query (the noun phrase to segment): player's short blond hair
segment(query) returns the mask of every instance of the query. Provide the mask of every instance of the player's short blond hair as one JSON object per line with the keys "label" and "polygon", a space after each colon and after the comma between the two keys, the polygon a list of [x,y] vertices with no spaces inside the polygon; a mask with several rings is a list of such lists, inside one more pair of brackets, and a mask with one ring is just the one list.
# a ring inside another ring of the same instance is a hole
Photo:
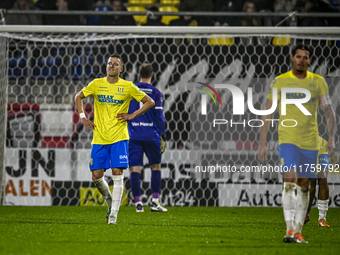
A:
{"label": "player's short blond hair", "polygon": [[120,59],[121,66],[125,65],[124,64],[122,56],[116,53],[113,54],[109,57],[111,58],[115,58]]}

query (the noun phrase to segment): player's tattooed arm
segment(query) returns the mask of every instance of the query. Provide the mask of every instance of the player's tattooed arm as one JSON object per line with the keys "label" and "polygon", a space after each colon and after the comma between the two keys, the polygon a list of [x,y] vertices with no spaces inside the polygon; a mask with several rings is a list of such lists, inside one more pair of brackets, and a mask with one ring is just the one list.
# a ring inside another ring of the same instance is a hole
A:
{"label": "player's tattooed arm", "polygon": [[326,116],[328,130],[330,135],[334,137],[336,130],[336,122],[334,110],[333,110],[331,105],[331,101],[328,94],[320,97],[320,99],[321,105]]}
{"label": "player's tattooed arm", "polygon": [[329,151],[328,157],[332,156],[335,152],[335,143],[336,123],[336,119],[334,111],[332,108],[331,103],[331,101],[328,94],[326,95],[320,96],[320,103],[323,110],[325,114],[327,123],[327,126],[329,134],[329,138],[327,146],[327,147]]}

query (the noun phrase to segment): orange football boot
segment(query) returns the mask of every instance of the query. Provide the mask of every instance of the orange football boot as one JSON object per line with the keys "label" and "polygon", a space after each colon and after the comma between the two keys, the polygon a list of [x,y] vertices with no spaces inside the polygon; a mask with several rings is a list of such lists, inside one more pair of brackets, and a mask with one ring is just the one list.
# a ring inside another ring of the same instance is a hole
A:
{"label": "orange football boot", "polygon": [[294,241],[297,243],[308,243],[308,241],[306,241],[300,233],[296,233],[294,236],[295,241],[294,239]]}
{"label": "orange football boot", "polygon": [[324,219],[320,219],[318,222],[318,226],[323,227],[330,227],[330,226],[326,220]]}

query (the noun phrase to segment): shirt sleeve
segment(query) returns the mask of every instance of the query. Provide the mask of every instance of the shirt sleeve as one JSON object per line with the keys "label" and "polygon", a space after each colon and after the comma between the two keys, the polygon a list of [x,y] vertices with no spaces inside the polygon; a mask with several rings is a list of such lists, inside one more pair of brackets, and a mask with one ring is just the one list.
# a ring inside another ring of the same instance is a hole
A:
{"label": "shirt sleeve", "polygon": [[87,85],[87,86],[82,89],[84,96],[85,97],[87,97],[95,94],[95,83],[93,80],[92,82]]}
{"label": "shirt sleeve", "polygon": [[157,123],[159,130],[161,136],[165,135],[165,120],[163,112],[163,97],[161,93],[162,92],[156,91],[155,102],[155,106],[156,117]]}
{"label": "shirt sleeve", "polygon": [[146,94],[145,92],[140,91],[138,87],[132,83],[131,82],[132,86],[131,84],[130,96],[134,99],[139,102],[143,99]]}

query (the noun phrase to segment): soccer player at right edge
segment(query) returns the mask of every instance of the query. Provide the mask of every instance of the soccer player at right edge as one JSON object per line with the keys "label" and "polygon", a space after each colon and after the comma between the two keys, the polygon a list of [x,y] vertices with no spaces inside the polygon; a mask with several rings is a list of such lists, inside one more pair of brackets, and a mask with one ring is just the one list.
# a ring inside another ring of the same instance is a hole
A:
{"label": "soccer player at right edge", "polygon": [[[335,146],[334,139],[336,128],[335,114],[332,108],[328,93],[328,86],[322,76],[306,71],[311,61],[312,50],[306,44],[298,44],[292,48],[291,60],[293,65],[292,70],[277,77],[271,84],[271,92],[275,87],[277,90],[277,102],[279,106],[280,119],[278,125],[279,147],[278,146],[280,160],[283,167],[283,184],[282,201],[284,214],[284,218],[286,223],[286,234],[283,241],[288,243],[293,242],[306,243],[301,233],[304,223],[305,217],[309,202],[309,196],[310,178],[316,179],[316,171],[311,166],[317,164],[317,159],[319,148],[318,134],[317,111],[319,101],[326,116],[329,138],[327,145],[328,157],[332,156],[335,151]],[[267,158],[266,138],[269,126],[271,122],[271,114],[262,116],[262,120],[264,124],[260,129],[260,139],[258,153],[258,158],[262,165]],[[286,104],[286,115],[282,112],[281,104],[281,100],[292,99],[301,99],[306,97],[305,93],[293,91],[304,89],[309,91],[312,97],[307,103],[299,104],[300,108],[293,104]],[[269,92],[266,104],[266,110],[271,109],[273,102],[273,95]],[[286,99],[281,98],[281,89],[287,90]],[[307,113],[301,111],[307,109]]]}
{"label": "soccer player at right edge", "polygon": [[[161,155],[166,150],[165,135],[165,120],[163,112],[163,98],[162,94],[158,89],[151,85],[151,80],[153,76],[153,70],[151,64],[147,63],[143,63],[139,68],[139,74],[140,82],[136,84],[140,91],[145,92],[148,96],[154,100],[155,104],[149,111],[133,120],[128,122],[128,128],[130,137],[129,146],[129,156],[130,178],[131,189],[133,194],[136,207],[136,212],[144,212],[141,196],[140,177],[143,164],[143,156],[145,152],[148,159],[151,170],[151,180],[152,202],[151,212],[167,212],[167,209],[161,206],[159,199],[161,187]],[[130,101],[129,113],[136,111],[143,105],[135,100]]]}
{"label": "soccer player at right edge", "polygon": [[316,183],[318,182],[319,187],[317,204],[318,202],[318,209],[319,213],[318,226],[323,227],[330,227],[327,221],[326,222],[326,217],[328,209],[329,197],[329,188],[328,184],[327,179],[328,172],[330,159],[328,157],[327,145],[327,141],[320,137],[319,138],[319,142],[320,148],[318,156],[318,162],[319,166],[321,170],[317,174],[317,179],[311,179],[310,194],[310,199],[309,204],[305,218],[304,225],[310,220],[310,215],[309,215],[313,201],[315,196],[316,188]]}

